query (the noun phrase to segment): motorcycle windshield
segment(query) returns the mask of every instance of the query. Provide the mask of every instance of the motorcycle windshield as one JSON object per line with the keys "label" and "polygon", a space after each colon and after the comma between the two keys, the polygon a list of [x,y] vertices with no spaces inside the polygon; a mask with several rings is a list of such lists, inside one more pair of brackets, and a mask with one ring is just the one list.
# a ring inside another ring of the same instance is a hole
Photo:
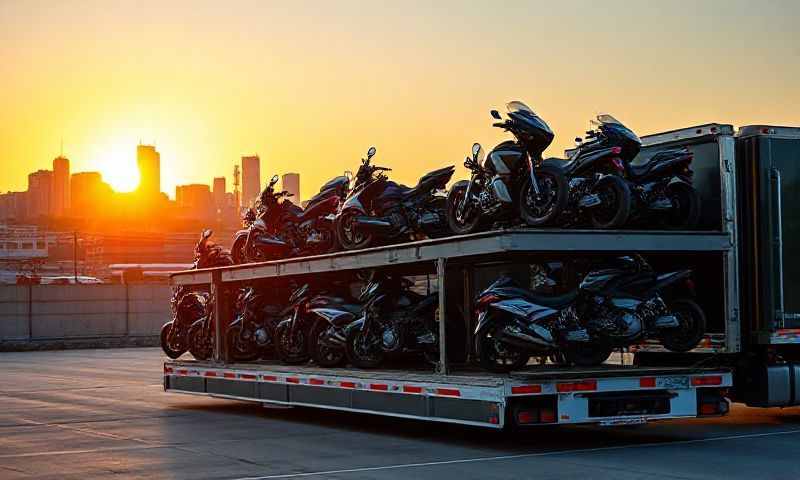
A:
{"label": "motorcycle windshield", "polygon": [[294,303],[299,299],[305,296],[309,289],[309,286],[307,283],[293,292],[289,300],[290,303]]}
{"label": "motorcycle windshield", "polygon": [[615,134],[625,138],[630,141],[641,144],[640,138],[631,130],[610,114],[601,114],[596,117],[595,123],[605,129],[611,130]]}
{"label": "motorcycle windshield", "polygon": [[515,117],[526,124],[527,127],[532,129],[541,130],[550,134],[554,134],[548,124],[529,107],[521,101],[512,101],[507,104],[507,110],[509,113],[516,114]]}
{"label": "motorcycle windshield", "polygon": [[377,292],[379,288],[380,284],[378,282],[374,282],[367,285],[362,291],[359,299],[363,302],[374,296]]}

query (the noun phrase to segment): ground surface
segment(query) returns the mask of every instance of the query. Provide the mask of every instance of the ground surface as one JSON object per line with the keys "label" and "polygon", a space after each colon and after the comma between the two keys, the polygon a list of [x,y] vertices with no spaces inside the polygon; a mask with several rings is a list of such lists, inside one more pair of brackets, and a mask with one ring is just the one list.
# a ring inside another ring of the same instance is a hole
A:
{"label": "ground surface", "polygon": [[209,398],[163,393],[161,381],[162,359],[159,349],[122,349],[0,353],[0,479],[47,478],[59,479],[127,478],[251,478],[422,479],[469,478],[600,479],[800,478],[800,409],[764,410],[736,406],[728,418],[666,422],[627,428],[580,427],[535,429],[524,434],[506,435],[481,429],[308,409],[266,409],[258,405]]}

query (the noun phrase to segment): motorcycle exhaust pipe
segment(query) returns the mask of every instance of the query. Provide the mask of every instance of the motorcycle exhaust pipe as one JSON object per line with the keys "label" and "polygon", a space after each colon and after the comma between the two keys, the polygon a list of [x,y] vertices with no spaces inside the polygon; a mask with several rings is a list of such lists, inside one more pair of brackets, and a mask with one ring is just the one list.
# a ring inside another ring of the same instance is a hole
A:
{"label": "motorcycle exhaust pipe", "polygon": [[371,232],[383,232],[391,230],[393,227],[392,223],[384,219],[365,216],[359,216],[353,218],[354,223],[356,223],[359,227]]}

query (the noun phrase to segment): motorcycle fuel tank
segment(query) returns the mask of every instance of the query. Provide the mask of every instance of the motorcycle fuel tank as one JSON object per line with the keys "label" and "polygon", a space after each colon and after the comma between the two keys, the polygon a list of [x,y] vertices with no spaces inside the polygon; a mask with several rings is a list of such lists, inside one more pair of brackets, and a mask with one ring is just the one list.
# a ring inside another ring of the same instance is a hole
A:
{"label": "motorcycle fuel tank", "polygon": [[494,148],[487,157],[483,166],[488,171],[501,175],[509,175],[519,167],[519,163],[524,160],[524,153],[521,148],[511,141],[507,141],[500,144]]}

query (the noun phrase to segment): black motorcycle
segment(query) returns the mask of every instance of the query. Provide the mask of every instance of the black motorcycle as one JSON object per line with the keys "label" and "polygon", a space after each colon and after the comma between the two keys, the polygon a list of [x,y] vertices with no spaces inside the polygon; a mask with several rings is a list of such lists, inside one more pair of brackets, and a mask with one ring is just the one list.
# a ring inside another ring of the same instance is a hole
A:
{"label": "black motorcycle", "polygon": [[286,310],[288,317],[280,321],[275,331],[275,348],[276,356],[283,362],[287,364],[300,364],[308,362],[310,355],[308,349],[308,338],[310,322],[307,312],[307,304],[314,294],[309,284],[304,284],[293,292],[289,298]]}
{"label": "black motorcycle", "polygon": [[345,297],[326,295],[318,295],[311,300],[307,308],[308,313],[314,315],[316,319],[312,321],[308,337],[308,352],[316,364],[323,367],[333,367],[342,365],[346,360],[346,328],[361,314],[363,306],[359,303]]}
{"label": "black motorcycle", "polygon": [[692,229],[698,224],[701,211],[701,202],[699,194],[692,185],[693,172],[691,166],[694,154],[686,147],[659,151],[643,164],[634,165],[629,161],[625,162],[625,176],[629,183],[634,199],[633,222],[645,225],[657,224],[669,229]]}
{"label": "black motorcycle", "polygon": [[348,325],[345,330],[345,342],[347,358],[354,366],[362,368],[376,368],[382,364],[386,356],[407,353],[422,353],[428,362],[434,364],[438,361],[438,294],[420,295],[410,290],[410,282],[400,277],[381,277],[371,281],[364,289],[360,298],[364,305],[362,317]]}
{"label": "black motorcycle", "polygon": [[657,275],[640,256],[618,258],[612,266],[591,271],[582,280],[578,289],[559,296],[547,296],[516,287],[508,277],[502,277],[480,294],[477,301],[479,316],[475,333],[476,351],[484,368],[497,372],[507,372],[524,366],[531,355],[564,358],[567,363],[583,366],[593,366],[605,361],[613,349],[627,347],[649,338],[657,338],[670,351],[685,352],[697,346],[705,331],[706,319],[702,310],[692,299],[694,288],[690,269]]}
{"label": "black motorcycle", "polygon": [[432,238],[447,235],[447,223],[445,217],[445,197],[437,195],[436,191],[444,189],[455,171],[453,166],[432,171],[421,178],[413,189],[389,180],[383,172],[391,169],[384,167],[374,166],[370,162],[376,151],[373,146],[369,150],[356,175],[356,184],[342,205],[335,219],[336,236],[341,246],[346,250],[362,249],[378,243],[394,242],[427,237]]}
{"label": "black motorcycle", "polygon": [[[541,226],[554,223],[566,206],[568,184],[560,168],[542,164],[542,153],[552,142],[554,135],[547,123],[524,103],[516,101],[507,105],[508,119],[492,125],[512,133],[516,140],[504,142],[494,148],[485,160],[480,144],[473,144],[472,158],[466,158],[464,165],[471,173],[471,179],[457,182],[449,190],[447,202],[447,218],[450,229],[456,234],[472,233],[487,225],[489,221],[513,223],[518,216],[529,226]],[[490,113],[497,120],[503,119],[495,109]]]}
{"label": "black motorcycle", "polygon": [[226,331],[226,342],[229,358],[234,361],[251,361],[261,358],[269,357],[274,344],[276,327],[283,316],[284,309],[272,290],[269,295],[252,287],[242,289],[236,303],[236,311],[238,312]]}
{"label": "black motorcycle", "polygon": [[339,247],[335,232],[335,216],[342,201],[346,198],[349,191],[350,179],[345,176],[338,176],[326,182],[321,188],[319,192],[308,201],[297,222],[297,234],[299,238],[299,255],[316,255],[337,251]]}
{"label": "black motorcycle", "polygon": [[[205,316],[209,308],[208,293],[193,291],[184,286],[179,286],[174,290],[171,300],[173,319],[162,326],[161,331],[161,345],[162,349],[168,357],[176,359],[188,350],[190,342],[190,329],[195,322]],[[213,231],[207,228],[202,234],[195,248],[195,257],[192,269],[207,268],[232,265],[233,259],[228,251],[210,241]]]}
{"label": "black motorcycle", "polygon": [[568,200],[561,223],[567,225],[589,223],[597,228],[609,229],[622,227],[629,220],[632,204],[631,193],[627,182],[622,178],[626,172],[625,158],[633,158],[639,151],[642,142],[631,130],[609,115],[600,115],[594,123],[598,128],[586,132],[586,141],[580,138],[575,139],[578,146],[567,159],[550,158],[544,161],[545,165],[561,169],[569,183],[569,193]]}

